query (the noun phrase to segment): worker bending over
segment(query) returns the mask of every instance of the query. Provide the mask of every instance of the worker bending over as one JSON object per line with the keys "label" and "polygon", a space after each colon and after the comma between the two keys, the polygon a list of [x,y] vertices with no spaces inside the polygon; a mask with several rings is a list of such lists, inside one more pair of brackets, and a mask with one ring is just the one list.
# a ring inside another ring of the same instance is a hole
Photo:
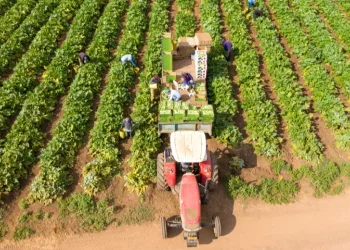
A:
{"label": "worker bending over", "polygon": [[80,65],[85,64],[89,62],[90,60],[89,56],[85,53],[84,52],[80,52],[78,55],[79,65],[82,66]]}
{"label": "worker bending over", "polygon": [[172,89],[167,91],[167,95],[169,96],[169,101],[174,100],[176,102],[181,100],[181,93],[180,95],[179,91]]}
{"label": "worker bending over", "polygon": [[228,62],[230,60],[230,56],[232,51],[233,45],[232,47],[232,43],[224,39],[222,39],[222,44],[224,48],[225,57]]}
{"label": "worker bending over", "polygon": [[124,63],[131,62],[134,67],[137,67],[136,61],[135,60],[131,54],[127,54],[123,56],[119,58],[118,57],[118,61],[120,61]]}

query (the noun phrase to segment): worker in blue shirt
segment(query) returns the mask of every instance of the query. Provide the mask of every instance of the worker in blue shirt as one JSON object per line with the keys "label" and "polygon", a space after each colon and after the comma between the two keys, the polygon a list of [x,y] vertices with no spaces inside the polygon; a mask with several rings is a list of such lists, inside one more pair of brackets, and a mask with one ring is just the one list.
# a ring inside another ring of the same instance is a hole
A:
{"label": "worker in blue shirt", "polygon": [[233,45],[232,47],[232,43],[224,39],[222,39],[222,44],[224,48],[225,56],[225,57],[228,62],[230,60],[230,56],[232,51]]}
{"label": "worker in blue shirt", "polygon": [[255,5],[256,1],[257,0],[248,0],[248,7],[251,8]]}
{"label": "worker in blue shirt", "polygon": [[131,54],[127,54],[119,58],[118,59],[118,60],[124,63],[131,62],[134,67],[137,67],[136,61],[135,60]]}

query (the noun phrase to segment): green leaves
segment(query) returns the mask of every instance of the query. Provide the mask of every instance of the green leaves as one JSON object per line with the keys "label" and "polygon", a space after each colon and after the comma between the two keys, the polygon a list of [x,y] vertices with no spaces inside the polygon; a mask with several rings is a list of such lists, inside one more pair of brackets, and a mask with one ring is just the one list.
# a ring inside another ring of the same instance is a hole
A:
{"label": "green leaves", "polygon": [[[12,7],[4,16],[0,18],[0,44],[3,44],[11,34],[20,24],[23,20],[30,12],[37,2],[37,0],[21,0],[12,6]],[[6,3],[10,5],[12,1],[2,1],[2,5]],[[0,9],[5,8],[5,6],[1,6],[1,3],[0,5]]]}
{"label": "green leaves", "polygon": [[238,76],[238,83],[240,87],[242,98],[242,107],[245,112],[246,127],[249,134],[249,138],[253,144],[255,153],[259,155],[264,155],[268,157],[273,157],[280,154],[280,139],[277,134],[278,121],[276,111],[272,102],[267,99],[261,80],[259,68],[259,60],[257,55],[252,46],[246,21],[241,11],[241,6],[239,0],[223,0],[223,7],[226,18],[226,23],[231,31],[230,35],[230,39],[233,43],[237,51],[235,58],[236,68]]}
{"label": "green leaves", "polygon": [[0,75],[6,72],[14,66],[23,53],[25,53],[27,47],[33,39],[36,34],[39,30],[48,20],[52,12],[57,6],[59,4],[59,0],[41,0],[35,7],[31,12],[31,13],[24,21],[20,26],[11,36],[0,48]]}
{"label": "green leaves", "polygon": [[176,15],[175,22],[176,37],[193,37],[195,33],[196,26],[195,22],[195,18],[192,12],[180,12]]}
{"label": "green leaves", "polygon": [[139,79],[140,87],[136,96],[132,118],[137,125],[133,139],[131,148],[132,154],[130,161],[131,171],[129,171],[125,177],[126,183],[130,190],[134,191],[140,195],[146,190],[148,186],[156,178],[156,156],[161,145],[161,141],[158,135],[157,130],[156,116],[158,109],[150,101],[150,91],[148,82],[153,76],[161,71],[161,57],[162,49],[161,44],[162,34],[167,30],[168,20],[168,9],[170,4],[170,0],[157,0],[153,2],[147,42],[148,45],[145,54],[145,64],[146,70],[142,72]]}
{"label": "green leaves", "polygon": [[[71,86],[63,108],[63,115],[53,132],[54,136],[40,156],[40,161],[41,171],[32,184],[30,194],[32,199],[47,203],[63,195],[67,190],[67,186],[71,183],[72,177],[68,169],[73,167],[76,159],[76,154],[83,142],[84,138],[88,131],[89,127],[89,120],[95,95],[99,89],[103,78],[103,73],[108,67],[109,60],[111,59],[110,49],[114,47],[116,38],[121,28],[121,23],[117,21],[122,17],[127,2],[124,0],[115,0],[110,2],[105,8],[103,14],[98,23],[93,40],[87,52],[92,60],[87,64],[81,66]],[[90,18],[83,18],[86,20],[96,21],[105,2],[104,0],[86,1],[86,14],[90,13]],[[95,27],[91,23],[90,26]]]}
{"label": "green leaves", "polygon": [[200,8],[201,20],[204,30],[204,31],[209,33],[213,39],[213,43],[209,55],[208,68],[207,85],[209,101],[214,105],[215,119],[213,128],[214,135],[217,140],[230,146],[237,146],[242,140],[242,136],[237,127],[233,123],[234,117],[238,110],[237,103],[233,96],[232,83],[228,76],[227,62],[222,53],[224,53],[220,38],[221,34],[221,20],[218,5],[218,1],[214,0],[207,0],[201,2]]}
{"label": "green leaves", "polygon": [[38,76],[40,76],[42,71],[51,60],[57,47],[56,43],[64,31],[68,29],[70,20],[83,1],[81,0],[78,1],[64,0],[55,10],[50,17],[49,21],[42,27],[33,40],[27,52],[16,65],[14,72],[8,80],[3,83],[3,86],[0,90],[0,130],[5,130],[8,128],[9,118],[14,115],[20,110],[28,92],[33,90],[39,83]]}
{"label": "green leaves", "polygon": [[258,18],[254,23],[261,48],[262,48],[264,57],[263,58],[266,63],[268,72],[274,89],[277,94],[278,102],[282,110],[281,115],[287,124],[286,129],[288,131],[294,153],[299,158],[310,161],[319,159],[319,158],[322,153],[322,145],[316,137],[315,129],[311,123],[310,116],[307,114],[310,104],[306,96],[303,95],[300,84],[296,81],[297,76],[293,71],[292,66],[288,58],[284,49],[279,42],[277,32],[274,26],[268,18]]}
{"label": "green leaves", "polygon": [[[129,88],[133,86],[135,75],[132,65],[122,63],[115,59],[108,75],[108,83],[101,97],[101,101],[97,111],[96,121],[93,129],[91,132],[91,138],[89,142],[89,151],[96,159],[85,166],[83,171],[84,179],[83,185],[85,192],[91,195],[103,190],[109,182],[119,171],[119,151],[117,148],[119,141],[119,131],[124,115],[124,107],[130,104],[130,92]],[[123,32],[123,36],[118,46],[117,58],[125,54],[132,54],[135,56],[144,42],[144,38],[147,27],[147,23],[145,19],[149,6],[148,1],[134,1],[128,10],[126,21],[126,26]]]}
{"label": "green leaves", "polygon": [[294,12],[288,7],[288,2],[284,1],[271,0],[270,5],[279,24],[279,29],[281,33],[286,39],[294,54],[298,57],[303,75],[305,79],[305,84],[309,86],[314,102],[314,108],[321,116],[325,120],[326,124],[332,131],[335,137],[338,147],[346,149],[350,148],[349,142],[350,134],[350,128],[349,119],[346,113],[346,110],[340,99],[337,96],[338,92],[336,88],[335,83],[331,77],[320,62],[319,59],[319,50],[308,38],[304,32],[300,23]]}

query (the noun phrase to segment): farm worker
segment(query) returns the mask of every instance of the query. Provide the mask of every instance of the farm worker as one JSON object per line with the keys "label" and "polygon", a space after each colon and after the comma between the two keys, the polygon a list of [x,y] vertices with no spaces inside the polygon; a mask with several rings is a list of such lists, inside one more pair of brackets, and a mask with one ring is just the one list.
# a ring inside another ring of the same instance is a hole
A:
{"label": "farm worker", "polygon": [[124,63],[130,62],[134,65],[133,66],[137,67],[135,60],[131,54],[127,54],[125,55],[120,58],[118,58],[118,60]]}
{"label": "farm worker", "polygon": [[256,1],[257,0],[248,0],[248,7],[251,8],[255,5]]}
{"label": "farm worker", "polygon": [[89,56],[85,53],[84,52],[80,52],[78,55],[79,64],[81,64],[79,65],[85,64],[90,61],[90,60]]}
{"label": "farm worker", "polygon": [[253,11],[253,16],[254,20],[258,17],[259,17],[263,16],[264,10],[260,9],[257,9]]}
{"label": "farm worker", "polygon": [[226,60],[229,61],[233,46],[232,47],[232,43],[224,39],[222,39],[222,44],[224,48],[225,56]]}
{"label": "farm worker", "polygon": [[132,136],[132,128],[133,124],[131,119],[130,117],[126,117],[125,120],[124,118],[121,126],[121,129],[125,127],[126,133],[126,134],[130,139]]}
{"label": "farm worker", "polygon": [[193,88],[194,82],[194,80],[191,74],[187,73],[181,73],[181,77],[183,81],[182,82],[184,85],[186,89],[191,88]]}
{"label": "farm worker", "polygon": [[169,101],[174,100],[176,102],[181,100],[181,94],[176,90],[170,89],[172,90],[168,90],[167,93],[168,97],[169,95]]}
{"label": "farm worker", "polygon": [[158,84],[160,80],[158,74],[156,74],[150,81],[149,83],[151,84],[155,83]]}
{"label": "farm worker", "polygon": [[155,97],[155,93],[157,88],[158,83],[159,85],[160,80],[159,76],[157,74],[150,80],[149,85],[150,83],[151,95],[151,101],[153,101]]}

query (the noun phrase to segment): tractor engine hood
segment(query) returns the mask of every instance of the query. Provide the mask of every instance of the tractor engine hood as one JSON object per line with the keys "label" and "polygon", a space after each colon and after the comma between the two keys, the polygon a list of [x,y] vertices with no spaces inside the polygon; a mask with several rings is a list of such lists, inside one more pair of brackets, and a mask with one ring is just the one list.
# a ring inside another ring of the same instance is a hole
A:
{"label": "tractor engine hood", "polygon": [[207,159],[206,148],[206,137],[204,132],[198,131],[176,131],[171,134],[170,140],[172,153],[174,157],[177,162],[196,163],[204,161]]}

